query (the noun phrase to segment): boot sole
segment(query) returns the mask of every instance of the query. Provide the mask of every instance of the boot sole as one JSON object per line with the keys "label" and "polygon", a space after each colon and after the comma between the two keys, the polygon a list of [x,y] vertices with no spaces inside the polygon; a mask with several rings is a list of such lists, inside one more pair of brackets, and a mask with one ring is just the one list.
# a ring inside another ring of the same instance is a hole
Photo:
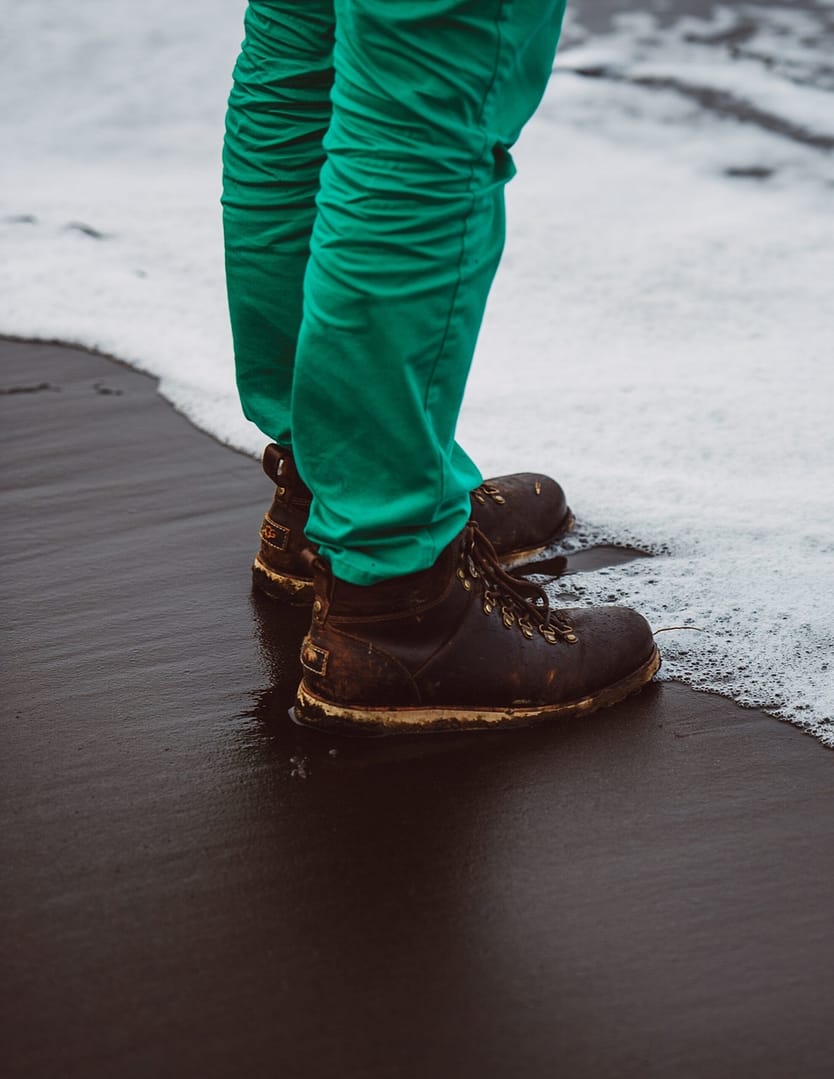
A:
{"label": "boot sole", "polygon": [[[314,599],[313,579],[275,571],[271,569],[256,555],[252,568],[253,583],[260,591],[273,598],[281,600],[293,606],[311,605]],[[503,567],[508,568],[528,561],[548,548],[551,544],[571,530],[575,524],[575,518],[569,509],[565,517],[558,528],[545,543],[532,548],[519,549],[498,556]]]}
{"label": "boot sole", "polygon": [[261,561],[260,556],[256,556],[252,568],[253,583],[260,591],[273,598],[281,600],[292,606],[311,606],[314,599],[314,588],[312,579],[274,571],[268,567]]}
{"label": "boot sole", "polygon": [[305,725],[354,734],[386,734],[495,729],[513,726],[528,726],[542,721],[584,716],[617,703],[641,689],[654,677],[662,662],[656,645],[649,660],[627,677],[592,694],[569,702],[525,708],[513,708],[406,707],[400,708],[345,706],[333,703],[310,692],[302,681],[298,691],[294,713],[295,720]]}

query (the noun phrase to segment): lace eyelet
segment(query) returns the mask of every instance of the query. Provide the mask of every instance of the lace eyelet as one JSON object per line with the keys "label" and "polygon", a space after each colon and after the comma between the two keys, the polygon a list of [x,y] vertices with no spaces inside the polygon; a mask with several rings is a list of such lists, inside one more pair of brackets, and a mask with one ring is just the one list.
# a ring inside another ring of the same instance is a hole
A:
{"label": "lace eyelet", "polygon": [[554,645],[558,642],[558,637],[555,630],[549,627],[539,626],[539,631],[548,644]]}
{"label": "lace eyelet", "polygon": [[[503,625],[507,630],[517,625],[525,639],[534,640],[537,631],[551,646],[563,641],[571,644],[576,643],[578,639],[571,626],[559,616],[559,612],[551,611],[545,590],[534,583],[515,579],[501,566],[489,541],[479,530],[475,522],[469,528],[456,572],[457,577],[466,591],[472,592],[475,584],[480,595],[483,614],[489,617],[498,607]],[[472,494],[490,497],[500,504],[504,499],[496,488],[486,484]]]}
{"label": "lace eyelet", "polygon": [[506,501],[505,497],[501,494],[498,488],[491,484],[483,483],[472,492],[473,497],[482,505],[486,504],[487,497],[491,499],[496,505],[504,505]]}

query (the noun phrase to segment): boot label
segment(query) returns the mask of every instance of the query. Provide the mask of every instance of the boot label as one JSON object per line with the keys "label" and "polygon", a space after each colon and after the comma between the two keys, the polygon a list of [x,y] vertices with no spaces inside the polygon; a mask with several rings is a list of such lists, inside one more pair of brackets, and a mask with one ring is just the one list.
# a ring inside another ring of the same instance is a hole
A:
{"label": "boot label", "polygon": [[303,643],[301,653],[301,659],[302,665],[314,673],[320,676],[325,676],[329,657],[329,651],[315,646],[308,636]]}
{"label": "boot label", "polygon": [[265,518],[260,529],[260,536],[263,542],[274,549],[281,552],[285,552],[288,547],[291,530],[270,520],[269,518]]}

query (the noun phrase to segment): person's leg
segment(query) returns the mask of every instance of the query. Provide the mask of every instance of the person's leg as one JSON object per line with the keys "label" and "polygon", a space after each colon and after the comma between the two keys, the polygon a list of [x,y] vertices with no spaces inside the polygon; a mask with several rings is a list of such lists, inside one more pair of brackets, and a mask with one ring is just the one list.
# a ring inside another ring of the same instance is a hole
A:
{"label": "person's leg", "polygon": [[503,187],[514,171],[508,148],[544,92],[561,26],[565,0],[336,0],[333,107],[304,292],[304,309],[293,380],[291,430],[297,466],[314,497],[306,532],[341,578],[359,586],[427,569],[465,525],[470,513],[469,491],[481,481],[479,471],[455,442],[456,423],[486,299],[501,252],[504,235]]}
{"label": "person's leg", "polygon": [[322,140],[330,121],[334,19],[333,0],[251,0],[245,16],[245,39],[234,73],[224,146],[223,209],[229,306],[234,340],[237,381],[243,412],[263,431],[285,447],[291,444],[290,399],[297,338],[302,312],[302,284],[308,256],[323,156]]}

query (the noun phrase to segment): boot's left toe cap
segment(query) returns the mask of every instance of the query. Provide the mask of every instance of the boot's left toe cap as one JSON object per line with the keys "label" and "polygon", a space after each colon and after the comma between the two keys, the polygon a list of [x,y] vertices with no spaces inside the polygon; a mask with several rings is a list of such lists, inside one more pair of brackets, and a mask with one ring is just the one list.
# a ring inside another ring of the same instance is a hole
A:
{"label": "boot's left toe cap", "polygon": [[655,654],[656,648],[651,628],[644,617],[630,608],[613,606],[563,611],[559,614],[572,625],[578,642],[570,647],[579,649],[576,665],[577,682],[575,689],[578,695],[590,694],[628,679],[647,665]]}
{"label": "boot's left toe cap", "polygon": [[490,540],[498,553],[503,554],[542,547],[565,531],[569,526],[571,519],[564,491],[559,483],[546,475],[533,473],[521,473],[489,479],[485,485],[497,492],[502,502],[497,502],[491,497],[479,499],[473,498],[473,517]]}

